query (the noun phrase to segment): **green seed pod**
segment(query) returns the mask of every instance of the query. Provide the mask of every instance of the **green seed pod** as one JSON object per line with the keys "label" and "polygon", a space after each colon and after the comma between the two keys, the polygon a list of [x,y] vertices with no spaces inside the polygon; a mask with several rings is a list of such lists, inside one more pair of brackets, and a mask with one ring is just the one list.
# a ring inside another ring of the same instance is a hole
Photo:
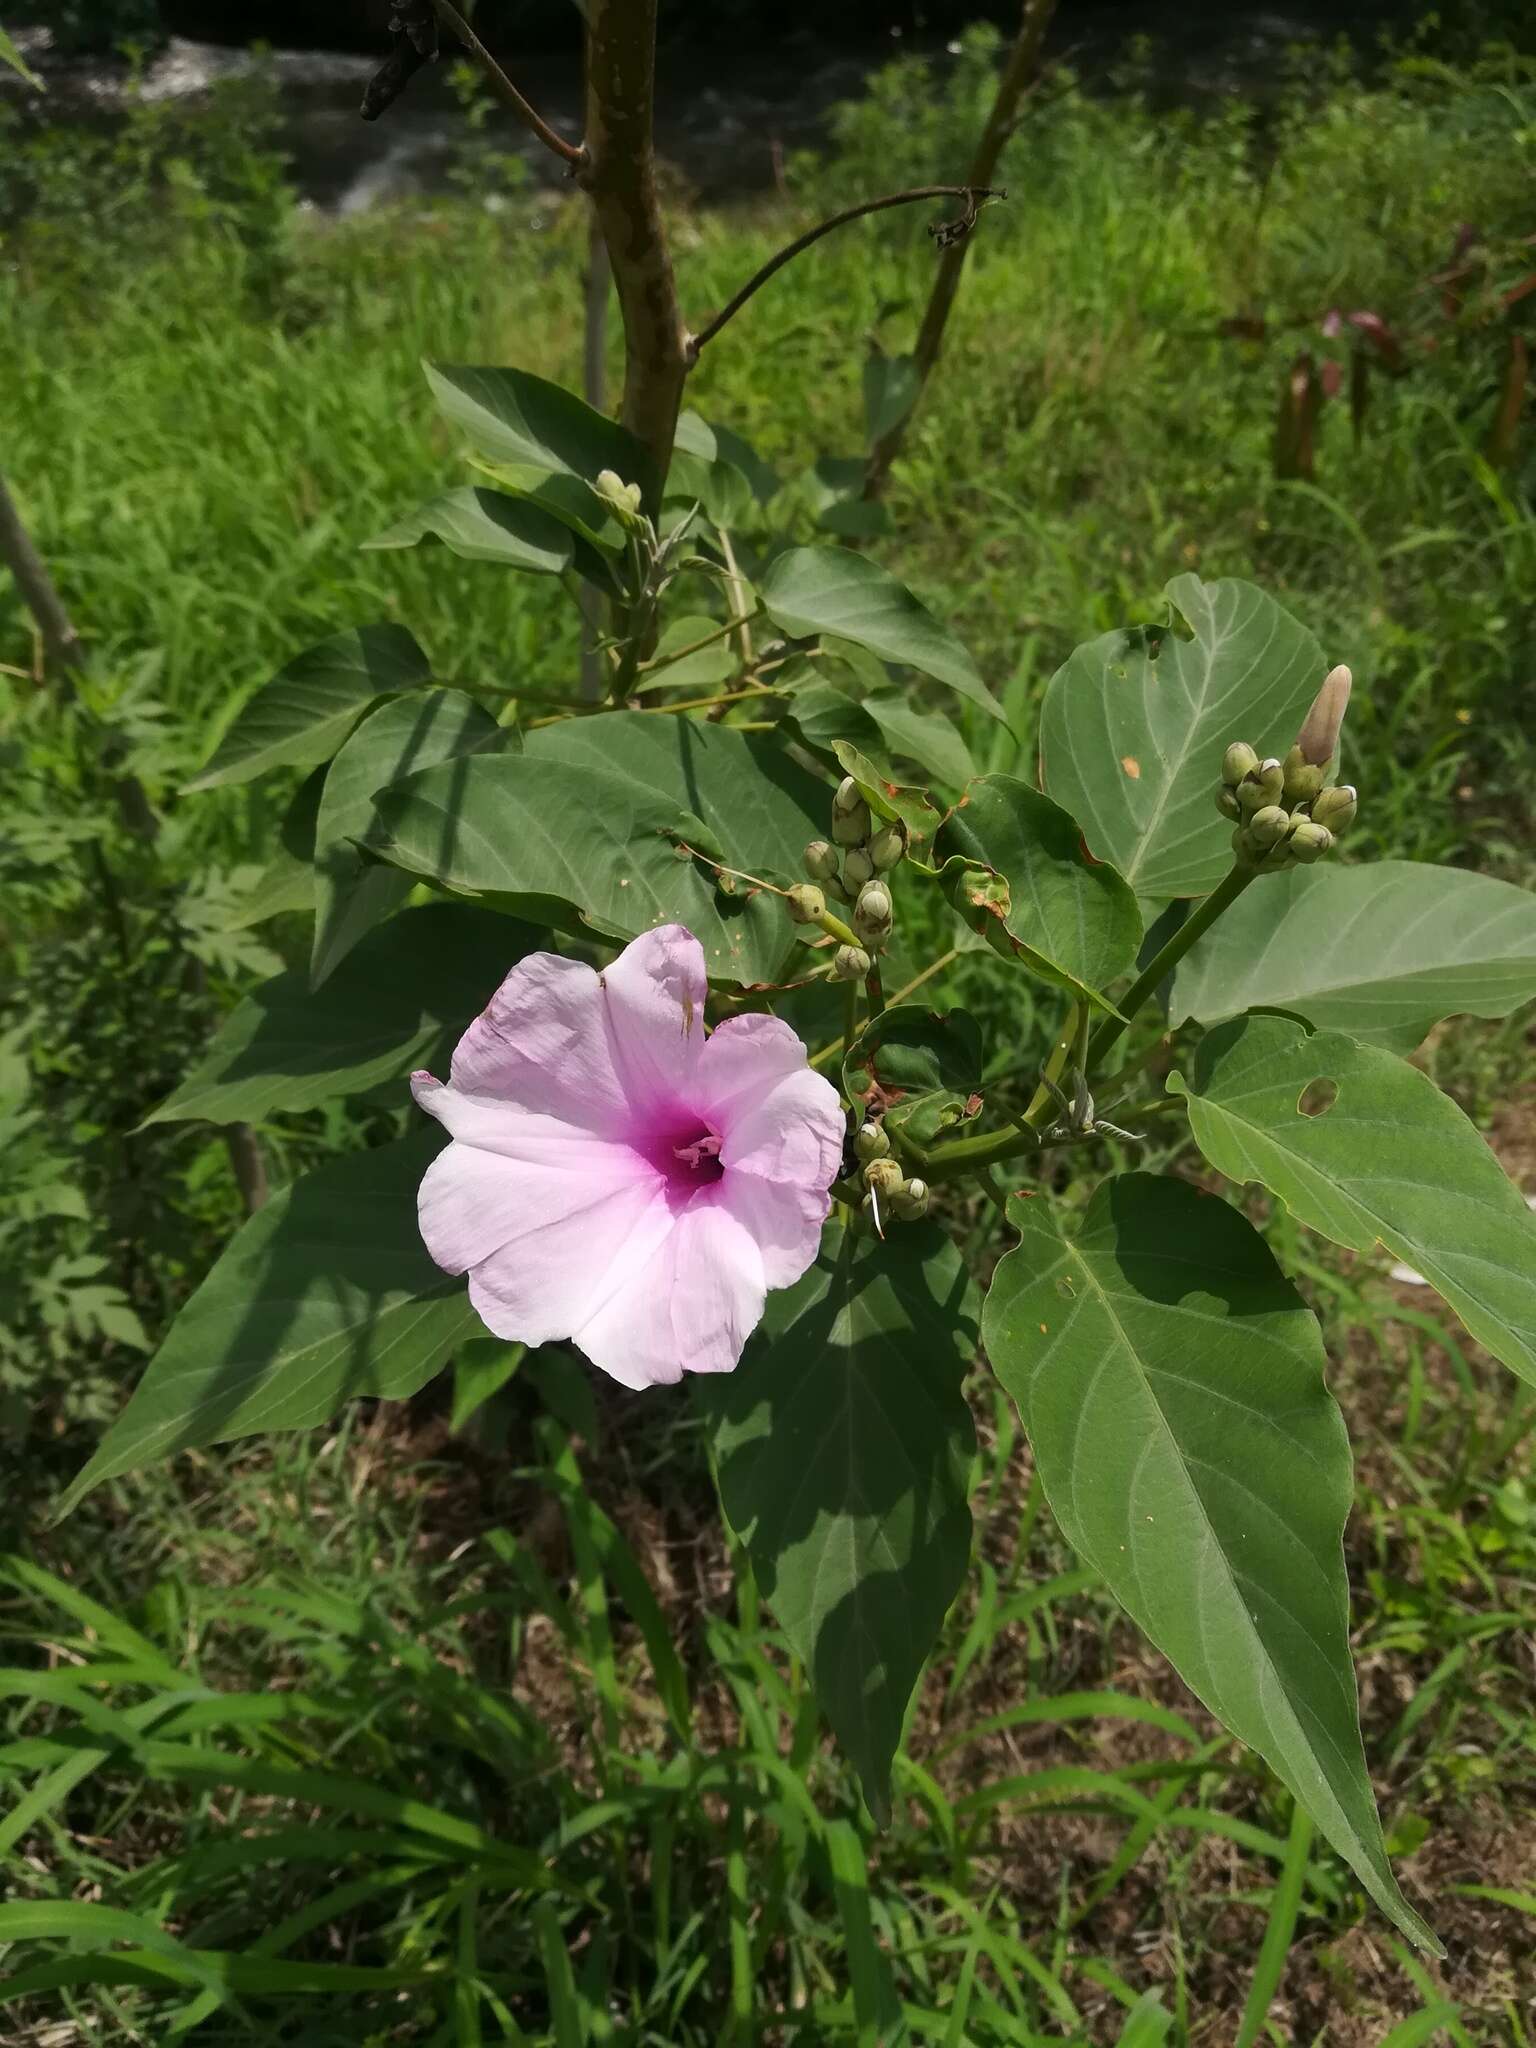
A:
{"label": "green seed pod", "polygon": [[1336,785],[1321,791],[1311,804],[1311,818],[1314,823],[1326,828],[1336,836],[1346,830],[1353,821],[1357,810],[1357,791],[1353,785]]}
{"label": "green seed pod", "polygon": [[860,938],[870,942],[880,942],[889,936],[893,921],[893,908],[890,893],[881,881],[869,881],[862,887],[854,908],[853,921],[855,930]]}
{"label": "green seed pod", "polygon": [[1243,815],[1241,806],[1233,789],[1225,785],[1218,787],[1215,798],[1216,807],[1221,816],[1232,821],[1240,821]]}
{"label": "green seed pod", "polygon": [[869,1164],[888,1155],[890,1151],[890,1142],[881,1124],[870,1120],[861,1125],[855,1137],[855,1152],[862,1164]]}
{"label": "green seed pod", "polygon": [[840,811],[834,806],[832,822],[832,837],[838,845],[849,848],[861,846],[869,836],[872,822],[868,805],[860,798],[856,809],[849,811]]}
{"label": "green seed pod", "polygon": [[826,915],[826,900],[823,890],[811,884],[801,884],[789,890],[786,899],[791,919],[798,924],[816,924]]}
{"label": "green seed pod", "polygon": [[858,890],[871,880],[875,872],[875,866],[868,849],[862,846],[855,846],[848,851],[843,861],[843,879],[850,889]]}
{"label": "green seed pod", "polygon": [[867,849],[877,871],[885,872],[899,864],[906,852],[907,836],[905,828],[897,823],[886,823],[875,831]]}
{"label": "green seed pod", "polygon": [[1290,807],[1309,802],[1316,797],[1322,788],[1324,772],[1323,768],[1307,762],[1299,746],[1292,746],[1283,762],[1283,800]]}
{"label": "green seed pod", "polygon": [[904,1185],[905,1178],[898,1162],[888,1157],[881,1157],[868,1162],[863,1168],[863,1179],[867,1188],[881,1197],[890,1197]]}
{"label": "green seed pod", "polygon": [[1287,843],[1287,849],[1294,859],[1301,864],[1312,864],[1328,853],[1334,844],[1333,834],[1326,827],[1305,819],[1295,827]]}
{"label": "green seed pod", "polygon": [[838,872],[838,855],[836,850],[827,840],[816,840],[809,843],[804,851],[803,864],[806,872],[814,881],[823,882],[834,879]]}
{"label": "green seed pod", "polygon": [[1271,757],[1249,772],[1238,785],[1236,792],[1240,807],[1251,816],[1254,812],[1278,803],[1284,789],[1284,773],[1280,760]]}
{"label": "green seed pod", "polygon": [[1258,853],[1267,853],[1285,839],[1292,829],[1292,821],[1289,813],[1282,808],[1272,805],[1257,811],[1248,822],[1247,835],[1250,846]]}
{"label": "green seed pod", "polygon": [[919,1178],[914,1177],[893,1194],[891,1205],[893,1214],[901,1221],[915,1221],[921,1219],[928,1211],[930,1200],[929,1186]]}
{"label": "green seed pod", "polygon": [[1230,788],[1234,788],[1252,771],[1258,767],[1260,758],[1254,748],[1244,742],[1233,742],[1225,751],[1222,770],[1223,781]]}
{"label": "green seed pod", "polygon": [[870,954],[861,946],[845,944],[839,946],[834,956],[834,973],[838,979],[855,980],[864,978],[871,970],[873,963]]}

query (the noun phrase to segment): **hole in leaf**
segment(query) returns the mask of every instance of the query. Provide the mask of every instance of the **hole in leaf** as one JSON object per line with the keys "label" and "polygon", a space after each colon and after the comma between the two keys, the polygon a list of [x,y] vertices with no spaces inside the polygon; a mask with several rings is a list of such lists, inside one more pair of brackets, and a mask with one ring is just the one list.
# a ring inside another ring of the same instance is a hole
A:
{"label": "hole in leaf", "polygon": [[1057,1279],[1055,1285],[1058,1295],[1067,1300],[1075,1299],[1075,1289],[1070,1279],[1064,1276]]}
{"label": "hole in leaf", "polygon": [[1322,1078],[1309,1082],[1298,1097],[1297,1110],[1300,1115],[1310,1118],[1322,1116],[1335,1105],[1339,1092],[1337,1083],[1329,1079]]}

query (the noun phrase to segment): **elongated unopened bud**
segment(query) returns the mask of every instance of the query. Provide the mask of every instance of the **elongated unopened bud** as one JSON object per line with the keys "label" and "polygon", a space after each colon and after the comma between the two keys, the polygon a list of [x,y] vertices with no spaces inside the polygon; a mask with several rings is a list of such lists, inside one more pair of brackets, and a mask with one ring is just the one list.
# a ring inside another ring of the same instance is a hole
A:
{"label": "elongated unopened bud", "polygon": [[837,876],[839,864],[837,851],[831,843],[825,840],[816,840],[809,843],[804,851],[803,864],[806,872],[814,881],[823,882],[831,880]]}
{"label": "elongated unopened bud", "polygon": [[849,774],[843,778],[834,794],[832,807],[834,815],[854,813],[864,801],[856,779]]}
{"label": "elongated unopened bud", "polygon": [[1325,769],[1337,753],[1340,733],[1352,686],[1351,670],[1346,666],[1338,665],[1329,672],[1297,736],[1296,744],[1304,761]]}
{"label": "elongated unopened bud", "polygon": [[901,862],[906,850],[907,835],[904,827],[893,823],[887,823],[875,831],[869,843],[868,852],[876,870],[882,872],[889,870]]}
{"label": "elongated unopened bud", "polygon": [[798,924],[818,923],[826,915],[826,900],[823,890],[811,884],[801,884],[787,891],[787,903],[791,919]]}
{"label": "elongated unopened bud", "polygon": [[870,954],[861,946],[845,944],[839,946],[834,956],[834,973],[839,979],[848,980],[862,979],[869,974],[873,963]]}
{"label": "elongated unopened bud", "polygon": [[868,1162],[863,1169],[863,1177],[866,1187],[880,1196],[890,1196],[903,1185],[904,1175],[898,1162],[888,1157],[883,1157]]}
{"label": "elongated unopened bud", "polygon": [[1290,749],[1283,763],[1283,801],[1292,808],[1311,801],[1322,789],[1325,771],[1323,767],[1306,761],[1299,744]]}
{"label": "elongated unopened bud", "polygon": [[894,1193],[891,1199],[892,1214],[901,1221],[916,1221],[927,1213],[930,1200],[930,1191],[927,1183],[915,1177]]}
{"label": "elongated unopened bud", "polygon": [[1337,785],[1321,791],[1311,804],[1311,817],[1313,822],[1336,835],[1346,830],[1356,817],[1358,798],[1354,785]]}
{"label": "elongated unopened bud", "polygon": [[843,877],[848,887],[858,890],[874,877],[875,865],[868,849],[862,845],[849,848],[843,863]]}
{"label": "elongated unopened bud", "polygon": [[855,931],[860,938],[871,944],[882,943],[890,934],[893,921],[893,906],[889,891],[881,881],[869,881],[861,890],[854,907],[853,920]]}
{"label": "elongated unopened bud", "polygon": [[881,1124],[873,1121],[868,1121],[860,1126],[855,1138],[855,1152],[861,1163],[866,1164],[888,1156],[890,1149],[890,1142]]}
{"label": "elongated unopened bud", "polygon": [[1312,864],[1329,852],[1334,842],[1332,833],[1325,827],[1305,819],[1295,827],[1287,843],[1287,850],[1296,861],[1302,864]]}
{"label": "elongated unopened bud", "polygon": [[867,803],[859,796],[855,809],[839,810],[834,802],[831,831],[834,842],[843,847],[860,847],[869,836],[872,820]]}
{"label": "elongated unopened bud", "polygon": [[1288,812],[1277,806],[1267,806],[1254,814],[1247,825],[1247,837],[1250,847],[1257,853],[1267,853],[1282,841],[1291,830],[1292,821]]}
{"label": "elongated unopened bud", "polygon": [[1278,803],[1283,792],[1284,776],[1282,764],[1277,758],[1272,757],[1260,763],[1247,773],[1239,784],[1236,792],[1239,803],[1244,812],[1250,816],[1258,810]]}
{"label": "elongated unopened bud", "polygon": [[1235,742],[1227,747],[1223,760],[1222,775],[1225,784],[1234,788],[1248,774],[1259,765],[1259,756],[1253,747],[1244,742]]}

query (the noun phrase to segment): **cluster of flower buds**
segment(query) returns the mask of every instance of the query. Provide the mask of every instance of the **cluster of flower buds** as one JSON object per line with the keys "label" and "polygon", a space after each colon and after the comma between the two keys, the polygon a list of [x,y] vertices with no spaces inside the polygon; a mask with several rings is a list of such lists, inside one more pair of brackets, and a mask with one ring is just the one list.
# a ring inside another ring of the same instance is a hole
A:
{"label": "cluster of flower buds", "polygon": [[1226,749],[1216,801],[1218,810],[1235,825],[1231,843],[1239,859],[1268,872],[1324,858],[1357,814],[1357,790],[1352,786],[1327,783],[1350,690],[1350,671],[1342,665],[1329,673],[1296,741],[1283,760],[1273,757],[1262,759],[1251,745],[1236,741]]}
{"label": "cluster of flower buds", "polygon": [[642,513],[643,492],[639,483],[625,482],[614,470],[606,469],[598,474],[593,487],[598,495],[604,500],[626,528],[637,530],[645,524]]}
{"label": "cluster of flower buds", "polygon": [[927,1213],[930,1199],[929,1185],[919,1178],[904,1178],[900,1164],[891,1154],[890,1142],[880,1122],[866,1121],[859,1129],[853,1142],[866,1192],[862,1210],[882,1235],[886,1220],[917,1221]]}
{"label": "cluster of flower buds", "polygon": [[854,943],[839,946],[833,965],[839,978],[853,981],[869,974],[874,957],[885,949],[893,930],[894,909],[889,877],[906,852],[906,829],[900,824],[875,819],[853,776],[845,777],[834,796],[832,810],[832,840],[815,840],[805,848],[804,863],[813,884],[790,891],[790,912],[800,922],[817,922],[826,911],[826,895],[850,907]]}

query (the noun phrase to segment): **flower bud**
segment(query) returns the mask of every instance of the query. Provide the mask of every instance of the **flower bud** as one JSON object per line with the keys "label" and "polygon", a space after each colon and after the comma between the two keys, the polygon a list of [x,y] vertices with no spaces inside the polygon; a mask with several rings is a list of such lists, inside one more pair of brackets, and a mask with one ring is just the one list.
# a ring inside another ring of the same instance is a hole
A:
{"label": "flower bud", "polygon": [[858,937],[871,941],[881,941],[890,935],[893,919],[893,908],[889,889],[880,881],[869,881],[862,887],[854,908],[853,921]]}
{"label": "flower bud", "polygon": [[930,1191],[927,1183],[915,1177],[894,1193],[891,1199],[892,1212],[897,1219],[904,1221],[917,1221],[929,1211]]}
{"label": "flower bud", "polygon": [[832,880],[838,873],[838,857],[836,849],[826,840],[816,840],[809,843],[805,849],[803,863],[806,872],[814,881],[821,882]]}
{"label": "flower bud", "polygon": [[802,884],[790,889],[787,894],[787,903],[791,919],[798,924],[817,924],[826,915],[826,900],[823,890],[811,884]]}
{"label": "flower bud", "polygon": [[843,778],[834,794],[832,805],[834,815],[854,813],[864,801],[856,779],[850,774]]}
{"label": "flower bud", "polygon": [[1282,808],[1271,805],[1258,810],[1247,823],[1247,841],[1252,850],[1261,855],[1267,853],[1285,839],[1292,828],[1291,816]]}
{"label": "flower bud", "polygon": [[598,474],[593,487],[598,495],[606,502],[626,526],[634,526],[639,522],[642,499],[641,487],[637,484],[627,483],[613,470],[605,469]]}
{"label": "flower bud", "polygon": [[1263,808],[1277,804],[1283,792],[1284,774],[1281,762],[1272,756],[1260,763],[1246,774],[1237,787],[1236,793],[1240,805],[1244,812],[1250,815]]}
{"label": "flower bud", "polygon": [[1337,753],[1339,737],[1352,686],[1351,672],[1347,666],[1339,665],[1329,672],[1297,736],[1296,744],[1304,761],[1325,769]]}
{"label": "flower bud", "polygon": [[1287,844],[1287,850],[1296,861],[1302,864],[1310,864],[1322,858],[1331,848],[1334,842],[1333,835],[1327,828],[1309,820],[1302,820],[1293,830]]}
{"label": "flower bud", "polygon": [[890,1142],[881,1124],[868,1120],[860,1126],[854,1140],[856,1156],[865,1165],[887,1156],[890,1150]]}
{"label": "flower bud", "polygon": [[871,880],[875,872],[874,862],[867,848],[862,846],[854,846],[845,855],[843,866],[843,878],[849,887],[856,890]]}
{"label": "flower bud", "polygon": [[875,831],[869,843],[868,852],[877,871],[884,872],[896,866],[905,855],[907,836],[904,827],[894,823],[887,823]]}
{"label": "flower bud", "polygon": [[1346,830],[1353,821],[1357,810],[1357,791],[1353,785],[1336,785],[1321,791],[1311,804],[1311,818],[1314,823],[1327,829],[1336,836]]}
{"label": "flower bud", "polygon": [[839,946],[834,956],[833,968],[836,977],[845,980],[863,979],[871,970],[873,964],[871,956],[862,946],[844,944]]}
{"label": "flower bud", "polygon": [[1230,821],[1240,821],[1243,815],[1242,810],[1234,790],[1223,784],[1217,790],[1215,800],[1219,814]]}
{"label": "flower bud", "polygon": [[838,845],[849,848],[861,846],[869,835],[872,821],[867,803],[859,797],[856,809],[841,812],[834,803],[832,823],[832,837]]}
{"label": "flower bud", "polygon": [[1292,807],[1309,802],[1318,795],[1323,785],[1324,768],[1306,762],[1299,745],[1290,749],[1283,763],[1284,782],[1283,797],[1285,803]]}
{"label": "flower bud", "polygon": [[1222,775],[1224,783],[1230,788],[1235,788],[1251,771],[1259,766],[1259,757],[1254,748],[1244,742],[1234,742],[1226,749],[1223,760]]}
{"label": "flower bud", "polygon": [[890,1198],[904,1183],[904,1175],[898,1162],[888,1157],[880,1157],[864,1165],[863,1178],[866,1187],[878,1196]]}

